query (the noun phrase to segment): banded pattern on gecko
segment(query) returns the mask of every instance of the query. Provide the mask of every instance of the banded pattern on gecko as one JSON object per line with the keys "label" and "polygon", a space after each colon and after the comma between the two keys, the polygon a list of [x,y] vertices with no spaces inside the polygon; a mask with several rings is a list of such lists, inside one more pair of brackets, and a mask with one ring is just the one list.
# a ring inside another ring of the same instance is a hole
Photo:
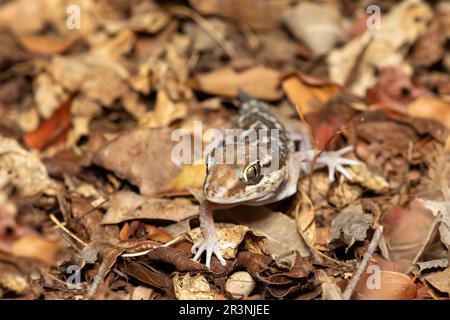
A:
{"label": "banded pattern on gecko", "polygon": [[[306,129],[299,134],[300,147],[297,152],[291,135],[277,118],[270,111],[268,105],[263,102],[252,99],[241,92],[242,105],[235,123],[237,128],[241,129],[231,141],[226,139],[221,141],[212,148],[206,158],[207,172],[203,187],[206,200],[201,203],[199,211],[200,226],[204,239],[193,246],[192,251],[195,255],[193,259],[198,262],[203,252],[206,252],[206,266],[210,268],[211,256],[215,255],[224,266],[225,262],[222,256],[220,250],[228,245],[218,243],[213,217],[213,210],[227,208],[239,205],[257,206],[279,201],[295,194],[300,173],[310,173],[311,163],[316,153],[312,148],[312,144]],[[350,174],[345,170],[344,165],[355,165],[360,163],[356,160],[341,157],[353,149],[352,145],[337,151],[322,152],[316,160],[315,168],[327,166],[329,171],[329,179],[333,182],[335,171],[339,172],[351,180]],[[226,161],[228,152],[233,155],[233,161]]]}

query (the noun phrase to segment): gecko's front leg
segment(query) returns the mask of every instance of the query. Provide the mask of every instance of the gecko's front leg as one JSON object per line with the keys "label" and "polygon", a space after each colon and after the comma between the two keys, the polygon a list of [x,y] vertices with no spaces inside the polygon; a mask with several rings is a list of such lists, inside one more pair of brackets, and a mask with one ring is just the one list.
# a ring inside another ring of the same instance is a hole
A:
{"label": "gecko's front leg", "polygon": [[206,200],[200,204],[199,211],[200,228],[202,232],[204,240],[197,243],[192,247],[192,251],[195,255],[193,259],[194,261],[198,261],[203,253],[206,252],[206,265],[209,270],[212,255],[215,254],[218,259],[222,265],[226,265],[226,261],[224,259],[221,254],[221,249],[227,246],[219,243],[217,237],[213,217],[214,204]]}

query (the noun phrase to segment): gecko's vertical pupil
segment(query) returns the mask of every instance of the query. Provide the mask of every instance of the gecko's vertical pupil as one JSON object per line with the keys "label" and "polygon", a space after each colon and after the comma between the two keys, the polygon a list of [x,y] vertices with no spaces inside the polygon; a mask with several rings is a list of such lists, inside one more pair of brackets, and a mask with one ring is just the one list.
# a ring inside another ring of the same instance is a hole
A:
{"label": "gecko's vertical pupil", "polygon": [[248,166],[244,171],[244,183],[251,184],[256,183],[260,180],[261,174],[261,166],[259,161],[256,162]]}

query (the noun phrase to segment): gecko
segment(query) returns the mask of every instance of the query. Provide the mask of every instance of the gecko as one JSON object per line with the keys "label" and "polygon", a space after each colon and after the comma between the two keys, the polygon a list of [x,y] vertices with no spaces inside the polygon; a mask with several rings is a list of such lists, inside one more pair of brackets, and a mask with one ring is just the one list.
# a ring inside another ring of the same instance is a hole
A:
{"label": "gecko", "polygon": [[[288,131],[280,121],[270,110],[269,105],[262,101],[254,99],[240,91],[241,105],[234,124],[237,129],[235,136],[230,139],[223,139],[216,143],[209,150],[205,158],[206,174],[203,185],[204,200],[200,202],[199,211],[200,228],[204,239],[192,245],[193,261],[198,261],[206,251],[206,266],[209,270],[212,256],[216,256],[222,265],[227,264],[221,253],[221,249],[228,248],[228,244],[219,243],[214,224],[213,211],[241,205],[252,206],[258,206],[276,202],[291,196],[296,193],[298,180],[302,172],[306,174],[310,174],[313,160],[317,153],[313,148],[311,139],[305,126],[300,133],[294,134]],[[317,156],[314,165],[314,169],[328,167],[328,179],[334,182],[336,171],[351,181],[351,176],[344,166],[349,165],[359,165],[359,160],[344,158],[343,155],[353,150],[353,146],[348,146],[336,151],[324,151]],[[295,137],[297,137],[299,148],[295,148]],[[230,153],[233,159],[227,158]],[[266,133],[277,133],[271,135]]]}

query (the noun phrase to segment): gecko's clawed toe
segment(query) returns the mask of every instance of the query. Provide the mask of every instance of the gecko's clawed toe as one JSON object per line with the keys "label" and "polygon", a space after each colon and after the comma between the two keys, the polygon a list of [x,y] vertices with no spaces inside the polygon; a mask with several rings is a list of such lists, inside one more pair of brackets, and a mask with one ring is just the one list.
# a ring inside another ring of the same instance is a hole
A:
{"label": "gecko's clawed toe", "polygon": [[352,177],[350,173],[343,167],[346,165],[351,166],[360,164],[360,161],[353,159],[345,158],[341,156],[346,153],[353,150],[353,146],[348,146],[337,151],[325,152],[318,157],[317,162],[325,165],[328,167],[329,179],[332,183],[335,179],[334,176],[336,171],[340,173],[347,179],[351,181]]}
{"label": "gecko's clawed toe", "polygon": [[211,240],[207,241],[203,240],[203,241],[197,243],[192,246],[192,251],[195,255],[193,258],[194,261],[198,261],[204,252],[206,252],[206,262],[205,264],[208,269],[210,269],[211,260],[213,253],[224,267],[226,262],[221,253],[221,249],[227,248],[231,245],[227,244],[221,244],[216,240]]}

